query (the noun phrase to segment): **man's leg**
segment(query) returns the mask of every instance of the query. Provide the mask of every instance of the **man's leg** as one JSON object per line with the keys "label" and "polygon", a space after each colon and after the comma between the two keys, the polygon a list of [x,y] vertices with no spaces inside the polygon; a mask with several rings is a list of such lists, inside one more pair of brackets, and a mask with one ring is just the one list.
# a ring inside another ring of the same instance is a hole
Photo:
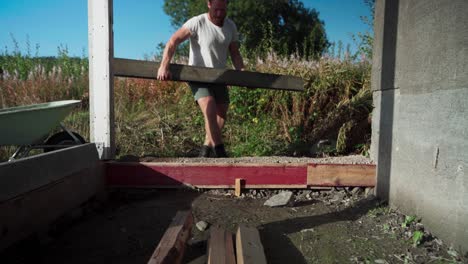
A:
{"label": "man's leg", "polygon": [[224,113],[224,118],[222,118],[222,111],[220,117],[218,117],[218,111],[217,106],[215,100],[212,96],[207,96],[201,98],[197,101],[203,114],[205,123],[205,131],[206,133],[205,138],[205,142],[204,144],[208,146],[213,147],[222,143],[220,125],[224,126],[225,114],[226,110]]}
{"label": "man's leg", "polygon": [[220,132],[223,128],[225,123],[226,118],[229,105],[229,104],[225,103],[227,104],[216,104],[217,112],[217,121]]}

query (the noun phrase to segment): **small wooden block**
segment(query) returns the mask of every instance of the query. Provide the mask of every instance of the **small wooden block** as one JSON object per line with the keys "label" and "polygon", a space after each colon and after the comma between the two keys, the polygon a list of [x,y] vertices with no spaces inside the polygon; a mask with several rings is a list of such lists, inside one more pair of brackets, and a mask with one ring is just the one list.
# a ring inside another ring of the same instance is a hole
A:
{"label": "small wooden block", "polygon": [[148,264],[166,264],[181,263],[184,253],[185,249],[185,245],[187,241],[190,236],[191,230],[193,223],[193,217],[191,211],[179,211],[176,215],[160,241],[157,247],[149,261]]}
{"label": "small wooden block", "polygon": [[219,227],[212,226],[211,229],[209,242],[208,249],[208,264],[236,264],[232,237],[232,234]]}
{"label": "small wooden block", "polygon": [[260,236],[258,230],[254,228],[239,226],[236,236],[236,242],[237,264],[265,264],[267,263],[263,247],[261,243]]}
{"label": "small wooden block", "polygon": [[242,187],[244,184],[244,180],[242,179],[237,178],[236,180],[235,178],[235,196],[239,197],[240,196],[242,191]]}

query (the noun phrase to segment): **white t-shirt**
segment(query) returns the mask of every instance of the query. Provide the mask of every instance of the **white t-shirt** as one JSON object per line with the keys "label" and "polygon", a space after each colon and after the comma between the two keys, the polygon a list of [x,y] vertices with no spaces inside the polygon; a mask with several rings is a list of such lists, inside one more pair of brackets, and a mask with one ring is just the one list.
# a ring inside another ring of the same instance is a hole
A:
{"label": "white t-shirt", "polygon": [[235,42],[238,41],[238,34],[236,26],[233,21],[226,17],[222,27],[217,26],[210,21],[207,13],[189,19],[183,26],[191,32],[190,41],[189,65],[213,68],[225,68],[228,54],[228,48],[231,42]]}

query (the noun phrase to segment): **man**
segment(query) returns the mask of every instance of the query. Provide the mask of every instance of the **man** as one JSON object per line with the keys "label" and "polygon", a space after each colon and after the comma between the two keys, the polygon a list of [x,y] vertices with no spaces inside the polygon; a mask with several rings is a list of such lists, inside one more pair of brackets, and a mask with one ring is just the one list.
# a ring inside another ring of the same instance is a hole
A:
{"label": "man", "polygon": [[[189,65],[216,68],[225,68],[227,59],[228,51],[231,56],[234,67],[238,70],[244,70],[243,60],[239,51],[239,45],[237,29],[233,21],[226,17],[228,0],[207,0],[208,12],[192,18],[173,34],[165,47],[162,60],[157,75],[158,80],[170,80],[169,65],[178,45],[184,41],[190,38],[190,46]],[[221,132],[225,122],[229,103],[229,94],[226,86],[221,85],[194,83],[188,83],[191,89],[195,99],[199,106],[203,114],[205,123],[205,140],[200,152],[200,157],[227,157],[222,138]]]}

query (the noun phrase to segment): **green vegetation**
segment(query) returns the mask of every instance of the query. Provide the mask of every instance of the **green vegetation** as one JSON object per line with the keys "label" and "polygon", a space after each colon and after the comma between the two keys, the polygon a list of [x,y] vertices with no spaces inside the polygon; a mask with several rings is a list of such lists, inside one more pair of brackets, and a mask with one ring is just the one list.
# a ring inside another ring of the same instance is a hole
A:
{"label": "green vegetation", "polygon": [[[271,50],[278,55],[287,56],[295,54],[301,58],[308,59],[319,58],[326,50],[329,44],[326,35],[323,21],[320,20],[318,12],[314,9],[306,8],[302,2],[298,0],[291,0],[287,1],[281,0],[236,0],[229,3],[228,15],[236,24],[240,33],[241,43],[244,54],[251,58],[259,55],[265,55]],[[191,17],[207,12],[207,8],[206,1],[180,0],[164,0],[164,10],[167,15],[171,17],[171,22],[174,27],[178,28]]]}
{"label": "green vegetation", "polygon": [[413,223],[416,219],[416,216],[411,216],[407,215],[409,216],[405,216],[405,220],[403,221],[402,226],[403,228],[407,227]]}
{"label": "green vegetation", "polygon": [[424,233],[421,231],[415,231],[413,234],[412,241],[413,239],[413,246],[417,247],[422,241],[424,236]]}
{"label": "green vegetation", "polygon": [[[228,149],[232,156],[295,155],[315,155],[313,147],[319,140],[328,139],[335,141],[342,127],[348,123],[363,124],[364,130],[356,125],[360,140],[351,144],[342,154],[356,151],[356,146],[362,149],[370,137],[368,121],[372,106],[372,95],[370,89],[370,66],[368,62],[356,62],[327,58],[309,61],[292,57],[282,58],[273,54],[269,54],[263,58],[248,62],[249,70],[300,76],[305,80],[306,91],[301,93],[260,89],[231,88],[231,106],[224,134]],[[203,141],[203,119],[186,84],[151,80],[115,78],[115,89],[116,140],[119,155],[192,156],[197,154],[197,150]],[[88,85],[88,67],[86,58],[70,58],[66,49],[61,49],[57,58],[45,58],[33,57],[16,52],[0,56],[0,66],[3,70],[0,80],[0,108],[66,99],[82,99],[82,105],[65,120],[65,124],[89,140]],[[1,147],[0,152],[2,159],[12,151],[11,147]],[[328,155],[337,154],[333,145]]]}
{"label": "green vegetation", "polygon": [[[260,4],[251,0],[242,0],[230,2],[230,15],[238,24],[242,33],[241,48],[248,69],[253,71],[300,76],[305,80],[305,92],[292,92],[230,87],[231,103],[224,134],[228,152],[233,156],[293,155],[300,156],[332,155],[354,153],[368,154],[370,142],[370,114],[372,110],[372,93],[370,87],[370,63],[366,56],[361,56],[359,62],[340,41],[336,51],[334,42],[327,51],[328,42],[317,12],[306,8],[300,1],[265,1]],[[170,157],[179,156],[195,156],[204,139],[203,118],[186,84],[182,83],[126,78],[116,78],[114,82],[117,157],[126,155]],[[78,99],[82,101],[82,105],[66,118],[65,125],[89,140],[88,60],[83,56],[79,58],[70,57],[66,46],[59,46],[57,57],[38,57],[39,44],[32,56],[29,40],[26,44],[26,54],[22,54],[18,44],[12,35],[14,47],[11,52],[7,47],[0,55],[0,108],[59,100]],[[178,26],[191,16],[204,12],[206,3],[202,1],[165,1],[165,10],[172,18],[173,25]],[[15,149],[10,146],[2,146],[0,150],[0,161],[6,159]],[[318,147],[317,143],[323,140],[339,143]],[[180,55],[175,59],[182,60],[187,59]]]}

